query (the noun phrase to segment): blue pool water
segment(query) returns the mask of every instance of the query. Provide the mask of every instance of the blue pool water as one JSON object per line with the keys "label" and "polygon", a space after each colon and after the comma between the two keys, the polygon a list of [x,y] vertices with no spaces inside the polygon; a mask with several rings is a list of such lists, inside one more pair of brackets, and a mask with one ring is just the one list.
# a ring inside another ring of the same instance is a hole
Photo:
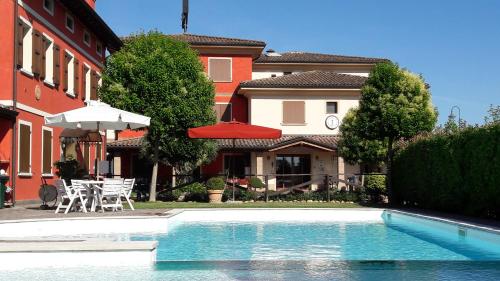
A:
{"label": "blue pool water", "polygon": [[338,261],[491,261],[500,260],[500,238],[490,235],[495,241],[485,241],[471,237],[473,230],[469,230],[469,237],[455,229],[449,230],[437,223],[429,225],[422,220],[397,214],[389,218],[385,217],[383,222],[375,223],[358,222],[354,223],[296,223],[274,222],[250,223],[227,222],[195,223],[183,223],[177,226],[166,234],[133,236],[131,240],[159,240],[157,260],[164,261],[260,261],[264,260],[289,261],[306,261],[315,260]]}
{"label": "blue pool water", "polygon": [[86,268],[54,268],[23,271],[0,271],[0,280],[59,280],[67,280],[68,275],[74,280],[191,280],[336,280],[464,280],[469,281],[500,280],[500,237],[497,233],[396,213],[384,212],[380,221],[358,222],[287,222],[280,221],[256,222],[187,222],[180,220],[166,227],[166,234],[145,234],[129,236],[117,236],[117,239],[144,240],[159,240],[157,255],[158,261],[154,267],[121,268],[113,267],[90,270]]}

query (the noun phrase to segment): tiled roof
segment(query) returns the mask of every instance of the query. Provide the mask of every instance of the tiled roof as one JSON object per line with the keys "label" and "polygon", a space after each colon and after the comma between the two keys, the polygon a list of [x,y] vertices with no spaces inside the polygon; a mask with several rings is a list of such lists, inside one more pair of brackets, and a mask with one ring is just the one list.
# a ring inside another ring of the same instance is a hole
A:
{"label": "tiled roof", "polygon": [[222,37],[188,34],[176,34],[172,35],[167,35],[175,39],[186,42],[192,45],[213,46],[238,46],[259,47],[265,47],[266,43],[262,41],[242,39]]}
{"label": "tiled roof", "polygon": [[362,87],[366,81],[367,77],[324,71],[309,71],[305,72],[297,73],[275,77],[252,80],[244,81],[240,83],[240,88],[341,88],[358,89]]}
{"label": "tiled roof", "polygon": [[[333,135],[284,135],[278,139],[239,139],[235,140],[235,148],[239,150],[245,149],[252,150],[270,150],[284,146],[296,143],[303,142],[323,147],[330,149],[334,149],[337,147],[337,143],[338,137]],[[222,139],[217,141],[220,150],[221,149],[229,150],[233,149],[233,141],[229,139]]]}
{"label": "tiled roof", "polygon": [[354,56],[347,56],[327,54],[314,53],[302,52],[286,52],[284,53],[275,53],[272,55],[263,54],[253,63],[375,63],[388,61],[387,59],[379,58],[360,57]]}
{"label": "tiled roof", "polygon": [[142,145],[143,137],[134,137],[136,138],[120,139],[122,140],[109,141],[107,144],[107,148],[113,149],[120,148],[138,148]]}
{"label": "tiled roof", "polygon": [[[234,141],[235,147],[233,147],[233,140],[225,139],[216,140],[220,149],[227,150],[272,150],[284,146],[302,142],[303,143],[308,143],[329,149],[336,149],[338,137],[331,135],[284,135],[279,139],[238,139]],[[138,137],[136,138],[132,138],[108,142],[107,147],[111,149],[124,148],[139,148],[142,143],[142,137]]]}

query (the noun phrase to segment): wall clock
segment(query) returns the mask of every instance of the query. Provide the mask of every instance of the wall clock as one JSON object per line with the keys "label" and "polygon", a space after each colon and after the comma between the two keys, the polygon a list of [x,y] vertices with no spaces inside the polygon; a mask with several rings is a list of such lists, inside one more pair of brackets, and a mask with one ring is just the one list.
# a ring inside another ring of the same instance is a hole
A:
{"label": "wall clock", "polygon": [[333,130],[339,127],[340,122],[338,118],[336,116],[332,115],[328,116],[327,116],[325,120],[325,124],[328,129]]}

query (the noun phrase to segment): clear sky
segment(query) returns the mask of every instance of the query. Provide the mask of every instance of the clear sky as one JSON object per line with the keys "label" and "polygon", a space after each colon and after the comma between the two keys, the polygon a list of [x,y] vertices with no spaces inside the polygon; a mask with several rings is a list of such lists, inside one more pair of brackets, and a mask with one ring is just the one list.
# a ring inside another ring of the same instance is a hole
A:
{"label": "clear sky", "polygon": [[[500,0],[342,0],[190,0],[189,33],[262,40],[266,42],[268,47],[280,52],[289,51],[301,51],[388,58],[414,72],[422,74],[431,86],[433,101],[440,114],[439,123],[445,122],[452,106],[457,104],[461,109],[462,117],[470,123],[482,123],[490,104],[500,105]],[[156,29],[165,33],[181,33],[181,0],[97,0],[97,11],[120,37],[141,30]]]}

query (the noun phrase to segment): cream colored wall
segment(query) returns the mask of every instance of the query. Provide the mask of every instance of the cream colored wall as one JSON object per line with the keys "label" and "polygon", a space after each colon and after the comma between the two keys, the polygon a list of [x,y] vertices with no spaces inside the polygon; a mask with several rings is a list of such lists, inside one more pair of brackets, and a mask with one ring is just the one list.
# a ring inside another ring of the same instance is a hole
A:
{"label": "cream colored wall", "polygon": [[[325,125],[325,120],[328,115],[335,115],[341,122],[349,109],[358,106],[359,102],[359,93],[351,93],[347,95],[342,94],[336,95],[325,95],[315,96],[299,95],[261,96],[254,95],[249,97],[249,117],[251,124],[264,126],[281,129],[283,134],[296,134],[331,135],[339,134],[339,129],[330,130]],[[293,100],[305,101],[305,125],[287,125],[282,123],[282,105],[283,101],[295,101]],[[326,101],[333,101],[338,103],[338,114],[326,114]]]}
{"label": "cream colored wall", "polygon": [[252,80],[258,79],[269,78],[273,76],[271,75],[276,75],[276,77],[283,76],[284,74],[283,72],[265,71],[261,72],[252,72]]}

